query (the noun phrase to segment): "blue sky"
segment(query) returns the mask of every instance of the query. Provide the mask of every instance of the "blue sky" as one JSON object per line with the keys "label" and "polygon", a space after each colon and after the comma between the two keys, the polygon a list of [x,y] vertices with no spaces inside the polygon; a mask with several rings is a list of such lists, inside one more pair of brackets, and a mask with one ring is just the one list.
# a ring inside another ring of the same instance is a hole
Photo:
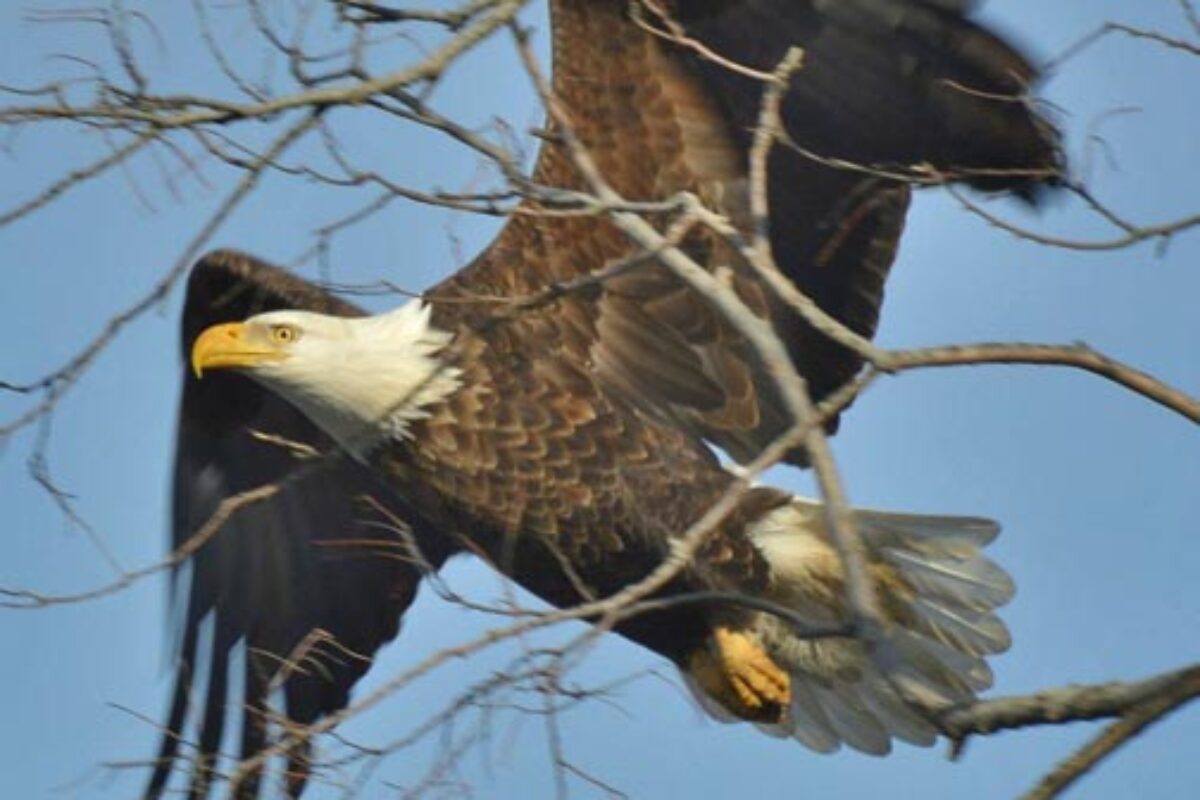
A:
{"label": "blue sky", "polygon": [[[853,501],[862,506],[991,516],[1005,525],[993,553],[1017,579],[1018,595],[1006,612],[1015,646],[995,662],[998,693],[1019,693],[1068,683],[1133,678],[1200,660],[1197,522],[1200,517],[1200,439],[1194,425],[1092,376],[1050,368],[988,367],[906,375],[881,381],[848,414],[834,446]],[[1160,254],[1150,244],[1108,253],[1077,253],[1031,245],[969,216],[946,194],[925,192],[916,204],[888,298],[879,339],[892,347],[986,340],[1088,343],[1195,394],[1200,393],[1200,232],[1178,237]],[[631,796],[860,796],[904,787],[927,797],[1013,797],[1099,729],[1091,724],[974,740],[961,763],[947,763],[943,750],[902,748],[882,761],[848,752],[829,757],[702,719],[673,681],[671,669],[635,646],[608,636],[574,675],[587,686],[645,673],[611,698],[571,709],[561,719],[568,757]],[[155,576],[103,600],[31,612],[0,611],[1,786],[13,797],[130,797],[140,789],[144,772],[101,765],[150,758],[162,714],[169,685],[165,580]],[[179,175],[175,197],[149,162],[140,163],[65,195],[35,216],[0,230],[0,380],[31,380],[60,364],[93,337],[114,313],[142,295],[177,258],[236,179],[216,164],[201,163],[204,182]],[[122,334],[54,413],[48,455],[54,478],[126,569],[155,563],[166,550],[167,484],[178,382],[176,327],[179,291]],[[1196,212],[1194,180],[1200,157],[1200,59],[1116,37],[1069,62],[1045,87],[1067,131],[1070,156],[1098,195],[1132,220],[1157,223]],[[0,584],[51,593],[84,590],[112,579],[112,569],[25,472],[37,431],[27,430],[0,444]],[[497,222],[400,202],[334,242],[328,277],[344,282],[383,279],[418,290],[457,266],[488,240]],[[211,241],[289,263],[314,243],[308,231],[367,199],[272,177]],[[1075,797],[1180,797],[1200,786],[1200,710],[1189,709],[1149,732],[1080,785]],[[986,16],[1027,39],[1034,53],[1049,58],[1108,19],[1189,35],[1176,1],[1013,0],[988,6]],[[504,713],[434,796],[457,796],[465,784],[481,797],[544,797],[554,790],[542,720]],[[489,179],[471,154],[394,122],[360,112],[339,123],[352,152],[419,188],[463,189]],[[499,115],[520,132],[539,122],[540,113],[505,44],[495,41],[463,61],[432,98],[437,108],[481,127]],[[29,85],[84,69],[52,54],[73,53],[104,60],[105,43],[97,27],[34,25],[18,3],[0,6],[0,84]],[[447,665],[342,730],[357,741],[376,745],[402,736],[513,656],[511,649]],[[10,209],[98,151],[95,137],[51,127],[17,131],[0,154],[0,209]],[[439,647],[464,642],[493,622],[424,593],[363,686],[378,685]],[[165,49],[143,34],[146,65],[159,91],[228,92],[189,36],[189,4],[155,11]],[[1073,200],[1063,198],[1035,217],[1006,202],[991,206],[1014,221],[1065,237],[1102,240],[1115,234]],[[388,796],[386,786],[417,784],[433,763],[441,740],[436,737],[381,765],[364,796]],[[260,55],[254,33],[232,20],[223,30],[239,60],[283,85],[285,67]],[[455,588],[486,600],[502,592],[501,583],[477,564],[459,560],[445,574]],[[0,393],[0,425],[28,407],[30,399]],[[779,469],[771,479],[799,491],[811,490],[807,475]],[[571,797],[604,796],[571,779]]]}

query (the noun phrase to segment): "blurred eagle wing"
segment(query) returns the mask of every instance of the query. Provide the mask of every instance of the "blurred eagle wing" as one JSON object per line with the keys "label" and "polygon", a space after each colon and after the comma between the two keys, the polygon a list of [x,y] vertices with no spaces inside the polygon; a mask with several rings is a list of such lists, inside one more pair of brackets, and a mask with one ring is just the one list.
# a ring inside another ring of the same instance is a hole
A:
{"label": "blurred eagle wing", "polygon": [[[1011,190],[1033,199],[1041,185],[1053,183],[1060,167],[1056,132],[1023,100],[1037,73],[1015,49],[965,17],[964,4],[913,0],[590,0],[557,0],[551,4],[554,58],[553,91],[606,180],[628,201],[660,201],[682,191],[693,192],[749,234],[747,161],[765,84],[730,65],[771,72],[793,45],[805,48],[804,66],[792,78],[781,109],[789,141],[774,148],[769,166],[770,236],[775,262],[800,290],[859,335],[873,336],[910,199],[910,181],[963,180],[985,189]],[[784,430],[790,422],[765,368],[744,338],[696,293],[656,263],[615,274],[586,297],[564,298],[556,325],[543,320],[513,334],[515,342],[526,337],[556,338],[608,385],[653,415],[669,418],[745,461]],[[430,293],[446,323],[479,324],[495,310],[494,302],[469,303],[470,298],[525,295],[593,273],[640,252],[611,222],[598,216],[539,215],[535,206],[511,219],[497,241],[467,267]],[[817,401],[837,389],[862,367],[862,358],[818,332],[772,293],[725,239],[695,227],[679,246],[707,269],[728,267],[742,300],[773,323]],[[544,145],[533,177],[548,186],[585,188],[561,146]],[[664,213],[650,219],[662,229],[669,221]]]}
{"label": "blurred eagle wing", "polygon": [[[193,793],[203,797],[222,743],[228,714],[240,706],[240,751],[243,759],[263,749],[268,726],[267,696],[276,683],[283,688],[287,719],[304,725],[346,706],[351,686],[366,672],[377,648],[397,635],[402,614],[413,599],[424,569],[438,568],[447,555],[445,542],[413,531],[401,536],[395,500],[365,468],[345,457],[328,456],[333,443],[293,407],[244,376],[225,371],[205,376],[202,382],[186,370],[178,427],[173,495],[173,549],[190,548],[216,519],[225,501],[268,485],[277,487],[275,494],[236,507],[172,580],[181,632],[170,715],[147,796],[161,796],[192,715],[198,719],[198,759],[193,771]],[[206,326],[278,308],[293,308],[353,316],[362,312],[301,279],[242,254],[226,251],[208,254],[191,272],[183,316],[182,340],[185,365],[192,341]],[[245,650],[243,679],[237,681],[228,673],[239,646]],[[196,715],[188,713],[193,688],[207,685]],[[302,755],[295,754],[292,780],[303,774]],[[241,789],[253,797],[258,776],[250,776]],[[240,699],[230,693],[237,682],[243,686]],[[409,545],[419,540],[419,555]]]}

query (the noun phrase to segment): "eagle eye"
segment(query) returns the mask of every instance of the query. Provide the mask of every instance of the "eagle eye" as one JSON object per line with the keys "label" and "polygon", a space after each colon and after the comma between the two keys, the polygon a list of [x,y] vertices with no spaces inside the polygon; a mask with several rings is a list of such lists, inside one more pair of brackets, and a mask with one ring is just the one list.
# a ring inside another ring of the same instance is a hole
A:
{"label": "eagle eye", "polygon": [[284,324],[271,325],[270,332],[270,336],[272,341],[277,344],[291,344],[300,338],[300,332],[296,327]]}

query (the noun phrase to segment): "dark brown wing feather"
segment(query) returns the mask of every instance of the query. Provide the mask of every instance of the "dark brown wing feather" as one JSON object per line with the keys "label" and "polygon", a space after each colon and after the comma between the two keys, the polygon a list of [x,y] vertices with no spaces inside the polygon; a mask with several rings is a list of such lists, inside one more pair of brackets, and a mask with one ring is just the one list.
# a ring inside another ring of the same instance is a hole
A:
{"label": "dark brown wing feather", "polygon": [[[885,281],[897,249],[910,194],[904,184],[859,171],[855,165],[925,181],[938,174],[941,180],[963,179],[980,189],[1014,191],[1031,200],[1059,179],[1061,168],[1057,131],[1029,108],[1027,98],[1037,72],[1016,49],[963,16],[972,3],[919,0],[737,0],[688,0],[676,9],[689,34],[716,52],[753,69],[772,71],[793,44],[805,48],[804,66],[793,77],[782,108],[783,121],[796,149],[777,148],[770,164],[771,237],[775,258],[796,284],[826,310],[860,334],[872,336],[877,325]],[[796,363],[818,397],[834,390],[858,370],[862,361],[795,318],[779,315]],[[742,147],[747,148],[759,114],[761,87],[752,80],[693,53],[686,58],[717,99]]]}
{"label": "dark brown wing feather", "polygon": [[[777,263],[799,288],[855,331],[868,337],[875,332],[887,273],[894,259],[911,193],[907,182],[823,161],[827,158],[927,179],[930,170],[989,189],[1009,189],[1033,198],[1039,185],[1053,182],[1059,167],[1056,132],[1019,100],[1037,75],[1015,49],[965,18],[964,3],[893,0],[699,0],[644,3],[642,23],[668,30],[657,10],[666,9],[698,48],[670,42],[630,20],[627,0],[552,1],[555,92],[607,179],[627,199],[652,200],[691,190],[748,229],[746,190],[747,152],[760,107],[762,84],[700,54],[704,48],[734,62],[769,72],[795,44],[806,49],[805,63],[784,99],[783,116],[795,148],[776,148],[770,163],[771,243]],[[574,332],[582,358],[602,380],[646,411],[673,420],[745,460],[781,431],[787,420],[764,370],[744,340],[697,296],[656,265],[608,281]],[[618,230],[601,220],[517,216],[480,259],[430,293],[434,299],[534,293],[548,284],[588,274],[635,251]],[[771,295],[726,245],[712,236],[694,235],[683,246],[702,264],[735,268],[742,294],[752,307],[771,317],[818,400],[837,388],[861,368],[861,359],[818,333]],[[539,182],[578,187],[579,182],[559,149],[545,146],[535,173]],[[455,303],[438,310],[447,323],[487,317],[495,305]]]}
{"label": "dark brown wing feather", "polygon": [[[377,648],[397,634],[401,615],[414,596],[421,575],[389,520],[380,518],[361,498],[368,495],[390,505],[388,495],[366,469],[344,458],[300,460],[286,447],[254,438],[255,431],[328,451],[332,443],[297,411],[244,376],[220,371],[198,381],[187,371],[179,419],[173,499],[173,548],[185,544],[228,497],[278,481],[281,491],[269,500],[242,507],[190,561],[188,569],[174,577],[177,602],[185,602],[172,705],[157,767],[146,792],[156,798],[165,788],[181,737],[188,738],[189,699],[198,676],[207,675],[207,689],[198,714],[198,767],[193,774],[193,792],[203,797],[210,779],[207,770],[220,748],[230,710],[241,708],[241,755],[246,758],[264,745],[267,682],[306,638],[315,643],[304,663],[282,682],[288,718],[305,724],[345,706],[351,686],[366,671]],[[184,362],[196,335],[209,325],[277,308],[297,308],[349,316],[362,313],[302,280],[236,252],[214,252],[199,263],[190,276],[183,318]],[[239,645],[247,652],[243,696],[229,696],[229,665]],[[431,540],[417,531],[424,555],[435,569],[447,557],[443,539]],[[199,644],[206,624],[213,636],[206,659]],[[241,787],[243,796],[255,796],[257,776]],[[329,642],[310,637],[324,631]]]}
{"label": "dark brown wing feather", "polygon": [[[804,67],[794,75],[782,110],[786,129],[797,145],[818,157],[925,177],[929,166],[949,179],[964,179],[982,188],[1035,192],[1046,182],[1058,179],[1060,166],[1056,131],[1029,109],[1027,94],[1037,79],[1036,69],[1013,46],[964,16],[971,3],[919,0],[688,0],[676,3],[676,13],[690,36],[739,64],[767,72],[775,68],[792,45],[804,47]],[[687,56],[731,120],[739,138],[748,136],[757,119],[759,88],[754,80],[693,53]]]}

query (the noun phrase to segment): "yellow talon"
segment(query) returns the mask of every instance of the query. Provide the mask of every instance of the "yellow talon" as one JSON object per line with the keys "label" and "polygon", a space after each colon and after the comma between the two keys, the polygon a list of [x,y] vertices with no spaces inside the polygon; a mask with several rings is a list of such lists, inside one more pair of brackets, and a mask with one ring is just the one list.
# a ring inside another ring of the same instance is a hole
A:
{"label": "yellow talon", "polygon": [[757,642],[745,633],[719,626],[714,630],[707,646],[696,650],[689,660],[689,671],[704,690],[732,713],[744,719],[761,722],[775,722],[781,718],[790,703],[790,680],[788,675],[778,667]]}

